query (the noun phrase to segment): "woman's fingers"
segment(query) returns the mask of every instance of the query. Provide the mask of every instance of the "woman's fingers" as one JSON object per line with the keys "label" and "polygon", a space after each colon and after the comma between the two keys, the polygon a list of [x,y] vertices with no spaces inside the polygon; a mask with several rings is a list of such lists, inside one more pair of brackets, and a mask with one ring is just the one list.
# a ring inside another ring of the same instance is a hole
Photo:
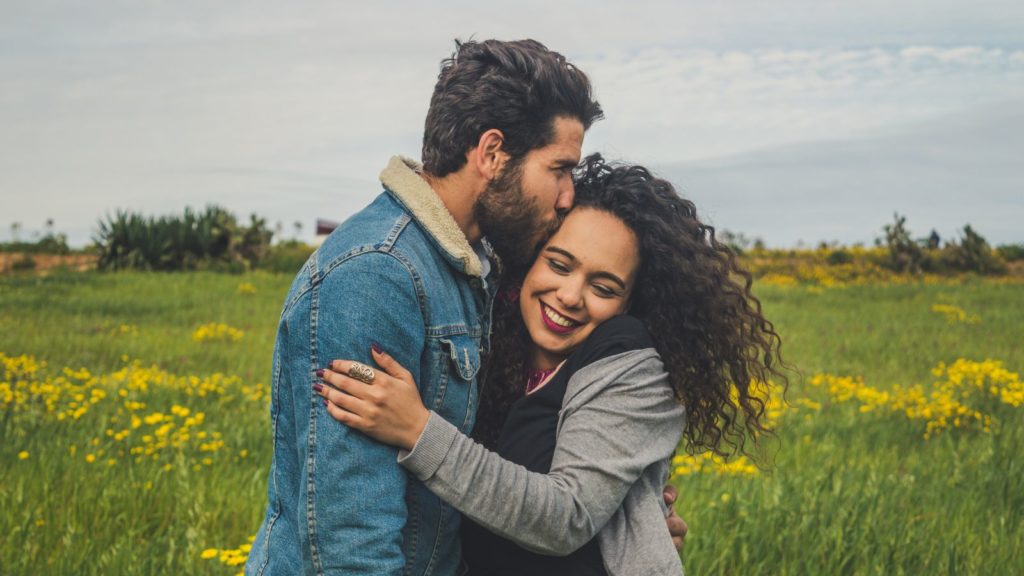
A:
{"label": "woman's fingers", "polygon": [[316,392],[328,402],[347,411],[357,413],[361,411],[360,408],[361,401],[356,397],[317,382],[313,387]]}
{"label": "woman's fingers", "polygon": [[407,370],[391,356],[376,346],[371,349],[374,360],[385,372],[397,379],[410,383],[415,384],[411,373]]}
{"label": "woman's fingers", "polygon": [[383,379],[388,377],[387,375],[378,373],[374,375],[374,384],[368,384],[362,381],[347,376],[342,370],[353,363],[349,361],[337,360],[331,363],[333,369],[326,369],[319,371],[318,376],[323,380],[332,386],[351,395],[361,399],[367,399],[373,395],[373,387],[383,385]]}
{"label": "woman's fingers", "polygon": [[[372,428],[376,419],[379,415],[379,411],[373,403],[365,401],[350,394],[319,383],[313,387],[315,391],[326,400],[326,407],[331,415],[337,419],[351,426],[364,430]],[[352,414],[355,418],[343,418],[338,415]]]}
{"label": "woman's fingers", "polygon": [[346,375],[369,385],[380,384],[381,376],[388,376],[407,383],[415,388],[416,384],[410,371],[409,371],[390,355],[385,352],[375,345],[370,348],[373,358],[379,368],[375,369],[364,364],[344,359],[334,360],[329,363],[329,369],[335,372]]}
{"label": "woman's fingers", "polygon": [[[320,377],[328,386],[324,386],[321,395],[345,409],[356,412],[361,416],[372,421],[377,417],[379,410],[387,407],[393,390],[392,383],[398,382],[386,374],[377,374],[374,384],[368,384],[332,370],[326,369],[321,371]],[[360,402],[353,403],[353,399]]]}
{"label": "woman's fingers", "polygon": [[332,417],[338,421],[353,428],[360,430],[366,430],[368,424],[363,417],[356,413],[343,408],[329,399],[325,399],[325,408]]}
{"label": "woman's fingers", "polygon": [[333,371],[356,379],[369,385],[376,384],[382,375],[387,377],[387,374],[379,370],[362,363],[349,360],[334,360],[329,363],[328,368]]}

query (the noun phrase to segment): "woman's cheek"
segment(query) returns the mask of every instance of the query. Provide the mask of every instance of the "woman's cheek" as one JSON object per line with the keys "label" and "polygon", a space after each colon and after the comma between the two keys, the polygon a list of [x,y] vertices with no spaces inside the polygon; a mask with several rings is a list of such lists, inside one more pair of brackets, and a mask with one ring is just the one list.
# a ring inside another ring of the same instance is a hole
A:
{"label": "woman's cheek", "polygon": [[600,301],[591,305],[592,315],[594,319],[598,324],[624,312],[624,307],[621,300],[617,300],[597,299]]}

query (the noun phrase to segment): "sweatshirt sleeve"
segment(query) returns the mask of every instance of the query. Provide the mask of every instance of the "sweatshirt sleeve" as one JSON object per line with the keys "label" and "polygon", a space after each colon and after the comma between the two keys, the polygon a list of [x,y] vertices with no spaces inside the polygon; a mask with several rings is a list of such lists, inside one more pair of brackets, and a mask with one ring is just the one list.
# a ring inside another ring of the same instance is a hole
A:
{"label": "sweatshirt sleeve", "polygon": [[[595,362],[574,373],[568,388],[583,391],[571,397],[567,392],[550,473],[534,473],[491,452],[433,413],[412,452],[399,452],[399,463],[422,481],[433,492],[480,525],[534,552],[552,555],[568,555],[593,538],[620,506],[631,486],[647,467],[672,455],[682,433],[684,410],[674,396],[656,353],[649,349],[627,352]],[[597,394],[587,395],[587,390],[598,390]]]}

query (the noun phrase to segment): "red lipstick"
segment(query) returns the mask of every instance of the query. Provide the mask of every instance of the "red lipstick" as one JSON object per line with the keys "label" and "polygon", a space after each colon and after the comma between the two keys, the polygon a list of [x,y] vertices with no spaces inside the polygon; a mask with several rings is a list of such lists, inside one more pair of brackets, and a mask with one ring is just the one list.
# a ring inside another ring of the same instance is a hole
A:
{"label": "red lipstick", "polygon": [[578,328],[578,324],[574,322],[574,326],[562,326],[553,322],[547,315],[545,312],[545,305],[541,301],[540,306],[540,310],[541,318],[546,327],[552,331],[559,334],[568,334]]}

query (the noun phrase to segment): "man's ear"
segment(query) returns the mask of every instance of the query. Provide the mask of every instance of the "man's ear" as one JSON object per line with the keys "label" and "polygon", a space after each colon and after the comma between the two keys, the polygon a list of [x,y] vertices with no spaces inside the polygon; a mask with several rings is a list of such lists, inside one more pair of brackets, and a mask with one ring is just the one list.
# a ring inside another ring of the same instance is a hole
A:
{"label": "man's ear", "polygon": [[501,171],[509,156],[504,149],[504,135],[499,129],[490,129],[481,134],[477,146],[468,152],[468,162],[475,166],[477,172],[488,181],[494,180]]}

